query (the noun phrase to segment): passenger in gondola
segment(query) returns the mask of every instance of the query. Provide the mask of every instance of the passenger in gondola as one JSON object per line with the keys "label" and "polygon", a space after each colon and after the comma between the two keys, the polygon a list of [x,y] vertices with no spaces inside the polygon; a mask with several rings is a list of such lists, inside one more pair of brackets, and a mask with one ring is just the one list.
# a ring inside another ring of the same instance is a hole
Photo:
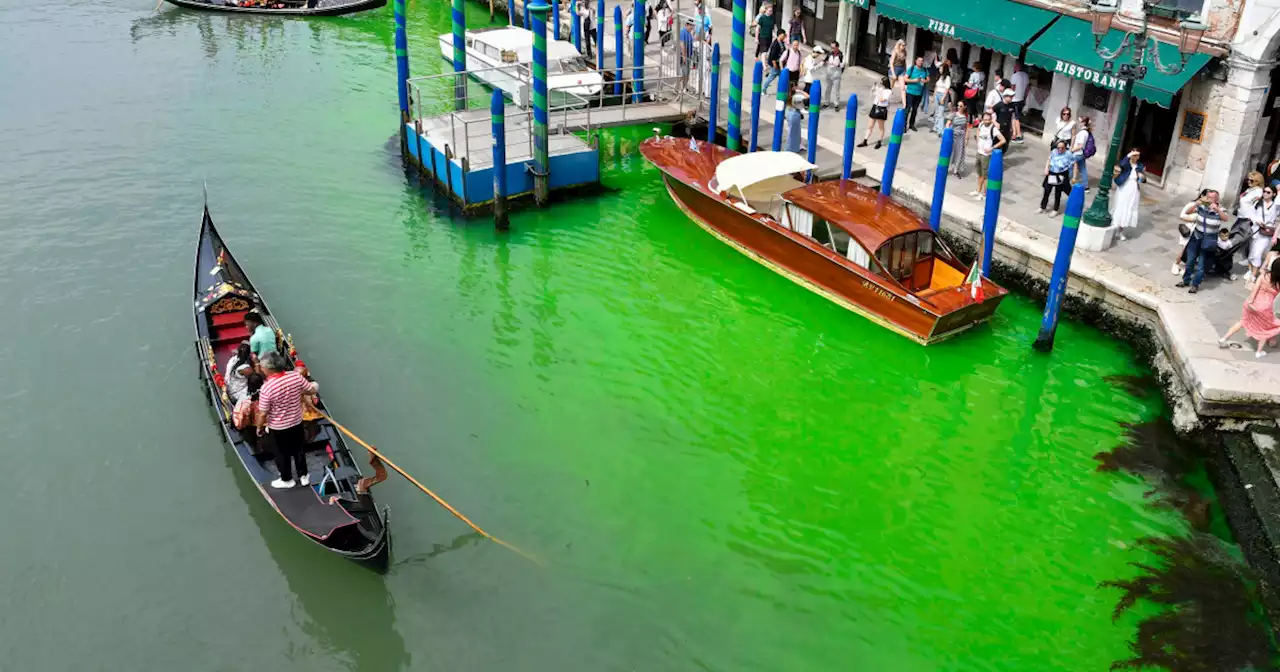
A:
{"label": "passenger in gondola", "polygon": [[235,352],[227,363],[224,377],[228,395],[233,403],[237,402],[245,396],[247,385],[247,377],[253,370],[253,363],[249,341],[242,341]]}
{"label": "passenger in gondola", "polygon": [[[233,423],[237,430],[245,430],[253,424],[257,410],[260,390],[266,380],[263,375],[252,371],[246,377],[245,394],[235,405],[232,416]],[[250,434],[245,438],[251,438],[250,443],[256,443],[256,432]]]}
{"label": "passenger in gondola", "polygon": [[303,396],[318,394],[318,385],[305,379],[306,369],[300,366],[290,371],[284,356],[274,350],[262,356],[259,363],[268,380],[260,390],[255,422],[260,437],[269,432],[274,442],[275,463],[280,477],[271,482],[271,486],[279,489],[295,487],[295,471],[304,486],[309,484],[305,453],[306,443],[303,426]]}
{"label": "passenger in gondola", "polygon": [[261,316],[255,311],[250,311],[245,315],[244,322],[251,333],[249,341],[251,353],[260,361],[265,354],[277,351],[276,336],[273,330],[265,325]]}

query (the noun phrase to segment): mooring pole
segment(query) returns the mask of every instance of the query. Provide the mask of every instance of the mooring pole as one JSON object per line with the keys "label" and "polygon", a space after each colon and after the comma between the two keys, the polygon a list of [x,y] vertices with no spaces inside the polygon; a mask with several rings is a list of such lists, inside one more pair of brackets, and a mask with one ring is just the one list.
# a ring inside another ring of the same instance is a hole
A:
{"label": "mooring pole", "polygon": [[1048,352],[1053,348],[1060,311],[1060,306],[1066,292],[1069,275],[1069,271],[1080,221],[1083,214],[1085,198],[1083,185],[1078,184],[1073,186],[1067,202],[1047,295],[1044,315],[1041,327],[1033,346],[1037,351]]}
{"label": "mooring pole", "polygon": [[1000,205],[1003,173],[1003,150],[995,149],[991,157],[987,180],[983,227],[983,247],[982,270],[983,276],[989,277]]}
{"label": "mooring pole", "polygon": [[773,136],[771,149],[776,152],[781,151],[786,103],[786,97],[790,84],[790,70],[783,69],[778,79],[778,88],[776,97]]}
{"label": "mooring pole", "polygon": [[710,79],[711,95],[709,105],[709,115],[707,141],[715,145],[718,126],[720,67],[720,51],[719,46],[717,42],[713,47],[711,58],[711,70]]}
{"label": "mooring pole", "polygon": [[746,0],[733,0],[732,11],[731,59],[730,68],[728,107],[728,124],[727,145],[730,150],[740,151],[742,147],[740,126],[741,118],[744,55]]}
{"label": "mooring pole", "polygon": [[633,102],[637,103],[642,102],[643,93],[644,63],[644,46],[643,19],[645,11],[645,0],[634,0],[633,9],[633,80]]}
{"label": "mooring pole", "polygon": [[467,85],[465,39],[465,27],[464,0],[452,0],[452,28],[454,83],[455,95],[455,110],[465,110],[467,105]]}
{"label": "mooring pole", "polygon": [[531,17],[529,11],[529,1],[525,0],[522,4],[523,12],[523,18],[524,28],[527,30],[532,30]]}
{"label": "mooring pole", "polygon": [[844,130],[844,140],[842,158],[842,180],[849,180],[851,176],[853,158],[855,149],[857,102],[857,94],[851,94],[847,102]]}
{"label": "mooring pole", "polygon": [[597,53],[597,72],[604,73],[604,53],[603,49],[605,32],[604,27],[606,18],[605,5],[604,0],[597,0],[597,19],[595,27],[596,32],[596,36],[595,40]]}
{"label": "mooring pole", "polygon": [[890,196],[892,191],[892,185],[901,148],[902,138],[905,131],[905,121],[906,117],[905,110],[899,108],[895,114],[890,137],[890,142],[887,149],[887,154],[882,177],[881,193],[886,196]]}
{"label": "mooring pole", "polygon": [[[818,141],[818,125],[822,99],[820,81],[815,80],[811,85],[810,94],[808,127],[807,132],[808,143],[807,150],[807,160],[812,164],[816,164],[816,156]],[[805,182],[813,182],[815,178],[814,170],[809,170]]]}
{"label": "mooring pole", "polygon": [[936,232],[940,230],[940,224],[948,177],[950,161],[954,140],[955,128],[944,128],[942,135],[940,149],[935,172],[935,184],[932,199],[929,223],[932,230]]}
{"label": "mooring pole", "polygon": [[613,88],[614,95],[620,96],[623,93],[624,87],[622,83],[624,64],[624,36],[622,12],[621,4],[614,7],[615,52],[615,82]]}
{"label": "mooring pole", "polygon": [[505,134],[505,101],[501,90],[495,89],[491,97],[492,149],[494,178],[493,183],[494,194],[493,203],[493,212],[496,230],[505,231],[509,228],[507,202]]}
{"label": "mooring pole", "polygon": [[571,38],[574,48],[580,53],[582,53],[581,44],[581,22],[578,10],[577,0],[570,0],[569,10],[571,15]]}
{"label": "mooring pole", "polygon": [[405,20],[405,0],[394,0],[393,10],[395,31],[394,36],[394,44],[397,72],[397,89],[400,112],[400,131],[402,154],[407,151],[407,144],[406,125],[410,123],[409,97],[408,92],[409,67],[407,53],[407,42]]}
{"label": "mooring pole", "polygon": [[748,151],[755,152],[758,148],[758,135],[762,93],[761,85],[763,74],[763,63],[756,59],[752,73],[752,91],[750,116],[751,122]]}
{"label": "mooring pole", "polygon": [[532,15],[533,45],[533,121],[534,193],[536,205],[543,206],[549,201],[549,152],[547,70],[546,19],[549,7],[544,0],[533,0],[526,8],[528,14]]}
{"label": "mooring pole", "polygon": [[562,39],[561,32],[562,34],[560,15],[560,0],[553,0],[551,5],[552,7],[552,16],[554,36],[554,40],[559,41]]}

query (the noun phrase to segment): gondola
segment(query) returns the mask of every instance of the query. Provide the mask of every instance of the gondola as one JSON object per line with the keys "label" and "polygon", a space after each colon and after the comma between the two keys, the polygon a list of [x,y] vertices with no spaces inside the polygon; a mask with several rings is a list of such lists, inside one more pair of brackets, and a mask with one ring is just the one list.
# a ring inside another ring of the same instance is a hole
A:
{"label": "gondola", "polygon": [[308,3],[291,0],[273,4],[286,4],[284,8],[275,8],[264,6],[239,6],[223,0],[165,0],[172,4],[187,8],[206,11],[218,11],[238,13],[289,16],[333,16],[375,9],[386,5],[386,0],[318,0],[309,8]]}
{"label": "gondola", "polygon": [[360,484],[362,474],[338,430],[316,411],[327,412],[321,399],[303,422],[307,440],[306,456],[311,485],[279,490],[268,485],[279,475],[271,455],[255,451],[256,437],[236,429],[231,419],[234,404],[228,397],[224,377],[226,364],[240,343],[250,336],[243,317],[250,310],[257,311],[278,335],[278,347],[291,365],[297,360],[291,337],[285,336],[266,304],[221,240],[205,205],[195,261],[194,308],[197,354],[206,391],[228,443],[260,494],[292,526],[305,537],[328,550],[382,573],[388,565],[391,544],[387,510],[379,510],[372,496]]}

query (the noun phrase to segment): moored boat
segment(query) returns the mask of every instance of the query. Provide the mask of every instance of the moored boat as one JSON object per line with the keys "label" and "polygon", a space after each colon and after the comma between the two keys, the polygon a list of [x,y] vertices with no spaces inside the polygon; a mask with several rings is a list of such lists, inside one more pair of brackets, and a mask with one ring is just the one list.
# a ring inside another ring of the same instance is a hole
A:
{"label": "moored boat", "polygon": [[[382,572],[387,568],[391,544],[386,510],[379,510],[372,496],[360,485],[361,472],[337,429],[326,419],[311,410],[304,417],[307,464],[311,485],[277,489],[268,485],[280,475],[270,455],[256,451],[252,425],[243,432],[236,429],[232,420],[233,405],[222,373],[239,344],[250,336],[243,319],[248,311],[256,311],[279,336],[277,345],[291,365],[298,361],[290,339],[286,339],[267,306],[221,239],[205,206],[195,261],[194,307],[197,353],[206,390],[229,445],[262,496],[289,524],[311,541],[337,554]],[[325,411],[322,399],[316,401],[316,410]]]}
{"label": "moored boat", "polygon": [[[533,32],[517,26],[466,31],[464,38],[469,74],[486,85],[503,91],[505,96],[521,107],[528,107],[531,99],[531,70],[533,46]],[[604,79],[583,55],[567,41],[547,40],[547,71],[548,103],[550,107],[572,107],[586,105],[592,96],[599,95]],[[450,32],[439,36],[438,40],[442,56],[450,62],[453,57],[453,37]]]}
{"label": "moored boat", "polygon": [[189,0],[165,0],[170,3],[182,7],[205,11],[218,11],[251,14],[265,14],[285,16],[332,16],[360,12],[385,6],[387,0]]}
{"label": "moored boat", "polygon": [[714,236],[781,275],[881,325],[925,345],[947,339],[989,319],[1007,292],[965,266],[922,220],[907,207],[863,185],[845,179],[806,184],[796,177],[817,167],[793,152],[758,152],[741,154],[707,142],[667,136],[650,138],[641,143],[641,154],[662,171],[667,190],[683,212]]}

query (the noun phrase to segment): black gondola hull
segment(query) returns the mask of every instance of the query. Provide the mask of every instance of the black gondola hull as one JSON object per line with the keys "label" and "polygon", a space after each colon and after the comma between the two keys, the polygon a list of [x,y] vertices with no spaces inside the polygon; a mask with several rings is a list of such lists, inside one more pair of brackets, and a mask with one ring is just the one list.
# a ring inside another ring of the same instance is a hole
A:
{"label": "black gondola hull", "polygon": [[320,2],[318,7],[311,8],[301,7],[297,8],[275,9],[260,7],[242,7],[202,2],[198,0],[165,0],[171,4],[186,8],[203,11],[216,11],[232,13],[301,17],[314,16],[333,16],[365,11],[386,6],[386,0],[360,0],[353,2]]}

